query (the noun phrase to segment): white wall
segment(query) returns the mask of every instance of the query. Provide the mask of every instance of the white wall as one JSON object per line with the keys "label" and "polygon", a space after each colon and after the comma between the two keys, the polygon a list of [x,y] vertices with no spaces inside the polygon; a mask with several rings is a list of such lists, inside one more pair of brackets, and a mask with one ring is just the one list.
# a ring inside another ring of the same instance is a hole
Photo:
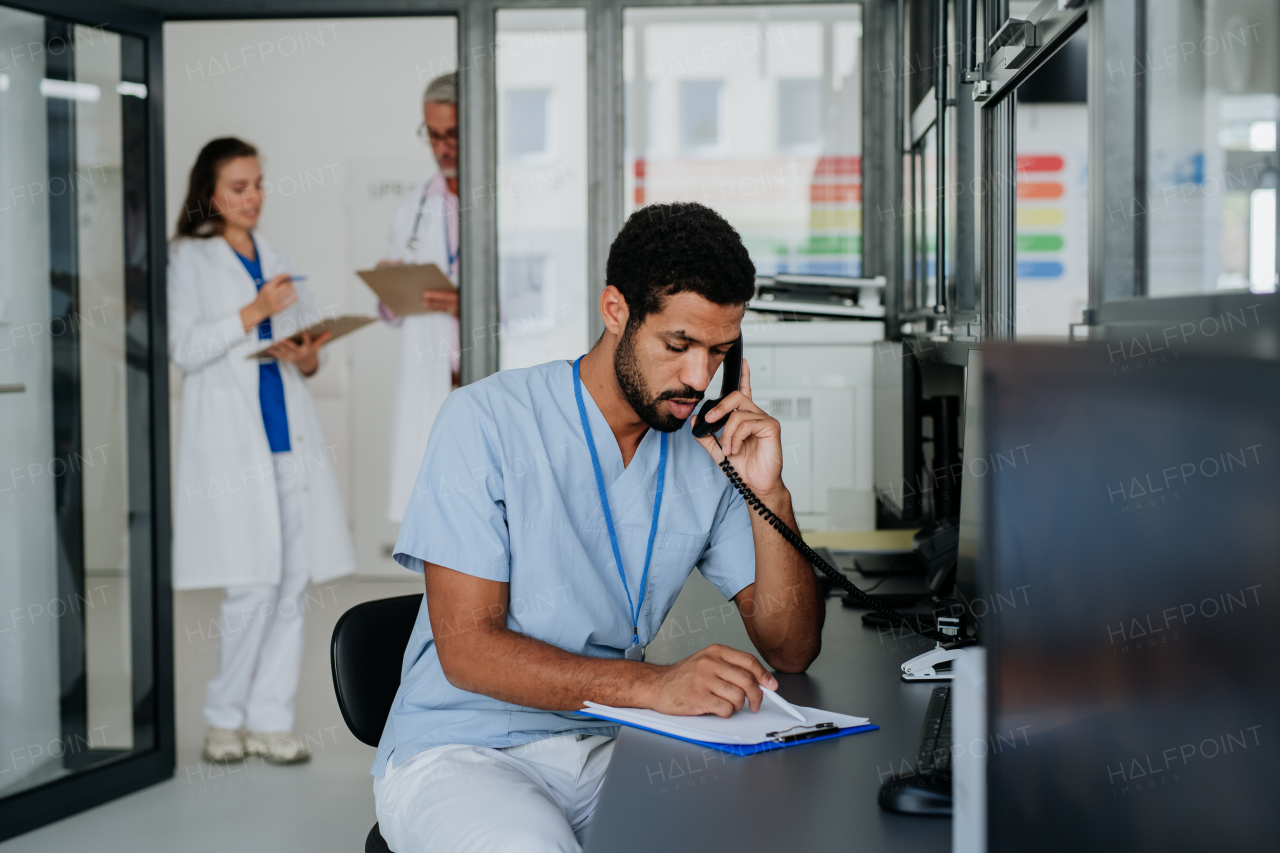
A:
{"label": "white wall", "polygon": [[[421,93],[432,77],[456,68],[456,23],[452,17],[175,23],[165,24],[165,105],[167,221],[171,231],[180,213],[189,171],[200,148],[211,139],[234,134],[258,147],[269,190],[259,230],[292,257],[322,306],[345,313],[372,313],[376,300],[353,273],[382,258],[391,213],[400,197],[437,171],[429,149],[414,133],[421,122]],[[390,415],[398,332],[379,322],[334,345],[327,365],[311,383],[327,440],[334,448],[362,574],[405,575],[388,557],[398,526],[386,520]],[[175,404],[180,392],[180,377],[172,370]],[[178,409],[172,405],[176,438]]]}
{"label": "white wall", "polygon": [[1061,247],[1056,250],[1018,250],[1018,263],[1060,264],[1060,271],[1023,269],[1016,282],[1016,332],[1019,337],[1068,337],[1068,324],[1080,322],[1088,297],[1088,112],[1086,104],[1046,103],[1022,103],[1017,106],[1017,152],[1019,156],[1061,158],[1061,168],[1018,172],[1018,182],[1060,186],[1060,195],[1048,198],[1020,198],[1017,202],[1017,232],[1019,237],[1045,236],[1061,238]]}

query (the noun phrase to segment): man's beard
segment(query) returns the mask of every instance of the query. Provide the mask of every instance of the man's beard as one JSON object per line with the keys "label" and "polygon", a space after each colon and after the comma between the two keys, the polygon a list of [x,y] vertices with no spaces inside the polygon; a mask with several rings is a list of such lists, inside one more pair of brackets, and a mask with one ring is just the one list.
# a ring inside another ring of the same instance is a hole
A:
{"label": "man's beard", "polygon": [[650,428],[667,433],[678,431],[686,421],[660,409],[661,402],[668,399],[701,400],[705,394],[690,387],[662,392],[650,398],[637,353],[636,328],[629,322],[625,328],[614,357],[615,376],[623,393],[633,409]]}

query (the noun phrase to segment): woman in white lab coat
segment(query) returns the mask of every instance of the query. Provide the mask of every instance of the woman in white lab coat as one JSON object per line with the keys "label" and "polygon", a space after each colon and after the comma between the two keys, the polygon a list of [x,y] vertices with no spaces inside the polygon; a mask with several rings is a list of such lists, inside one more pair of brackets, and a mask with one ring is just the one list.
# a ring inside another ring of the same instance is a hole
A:
{"label": "woman in white lab coat", "polygon": [[[274,763],[292,763],[310,758],[304,743],[293,733],[293,700],[300,671],[307,581],[318,583],[354,572],[355,559],[335,472],[335,450],[325,442],[311,395],[303,379],[319,369],[325,335],[295,343],[287,339],[322,318],[306,285],[292,281],[289,259],[255,231],[264,198],[256,149],[236,138],[212,140],[198,155],[169,255],[168,283],[169,357],[184,374],[174,505],[174,589],[227,588],[220,618],[206,633],[220,652],[220,669],[206,691],[204,758],[220,762],[257,754]],[[247,358],[271,343],[271,360]]]}

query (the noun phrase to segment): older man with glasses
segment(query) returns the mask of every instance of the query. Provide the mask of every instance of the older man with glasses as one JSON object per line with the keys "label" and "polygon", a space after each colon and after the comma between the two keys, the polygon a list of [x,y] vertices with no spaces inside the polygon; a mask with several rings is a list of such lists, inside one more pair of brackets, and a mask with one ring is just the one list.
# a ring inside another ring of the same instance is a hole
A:
{"label": "older man with glasses", "polygon": [[[384,320],[402,329],[393,412],[388,517],[399,523],[411,494],[433,422],[446,396],[457,385],[459,364],[457,292],[426,291],[422,303],[428,313],[397,317],[381,302],[378,310]],[[459,279],[458,130],[457,73],[450,73],[431,80],[423,95],[423,123],[417,132],[430,146],[439,170],[416,191],[402,199],[392,220],[386,256],[378,265],[435,263],[457,286]]]}

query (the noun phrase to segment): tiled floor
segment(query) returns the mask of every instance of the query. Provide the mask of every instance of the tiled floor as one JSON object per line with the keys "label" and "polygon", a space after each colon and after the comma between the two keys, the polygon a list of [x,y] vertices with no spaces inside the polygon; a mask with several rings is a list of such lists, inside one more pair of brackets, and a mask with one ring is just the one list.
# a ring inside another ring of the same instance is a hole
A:
{"label": "tiled floor", "polygon": [[362,582],[343,579],[310,590],[306,648],[296,706],[296,730],[306,737],[315,755],[309,764],[277,768],[256,760],[241,764],[212,765],[199,759],[203,726],[201,715],[205,685],[218,666],[216,639],[209,637],[210,622],[216,617],[222,594],[219,590],[177,593],[174,612],[178,754],[175,778],[0,844],[1,853],[47,853],[85,849],[100,853],[226,853],[230,851],[307,851],[311,853],[358,853],[375,818],[369,769],[375,752],[349,734],[337,706],[330,677],[329,640],[338,616],[361,601],[421,591],[421,584],[409,575],[405,582]]}

